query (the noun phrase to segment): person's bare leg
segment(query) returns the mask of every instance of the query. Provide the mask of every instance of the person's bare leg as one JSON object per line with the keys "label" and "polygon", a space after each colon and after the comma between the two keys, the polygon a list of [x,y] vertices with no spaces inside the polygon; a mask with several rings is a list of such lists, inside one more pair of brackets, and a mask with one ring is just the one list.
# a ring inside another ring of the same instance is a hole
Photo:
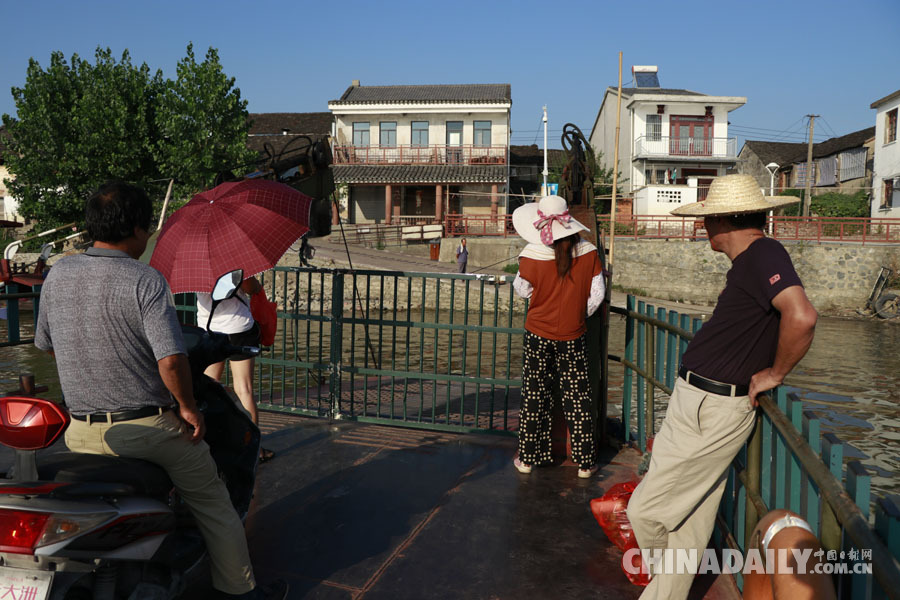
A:
{"label": "person's bare leg", "polygon": [[222,362],[215,363],[207,367],[204,374],[219,382],[224,369],[225,364],[223,360]]}
{"label": "person's bare leg", "polygon": [[258,415],[256,403],[253,394],[253,372],[255,360],[251,359],[240,361],[231,361],[230,366],[232,378],[232,384],[235,392],[242,405],[249,414],[253,422],[258,425]]}

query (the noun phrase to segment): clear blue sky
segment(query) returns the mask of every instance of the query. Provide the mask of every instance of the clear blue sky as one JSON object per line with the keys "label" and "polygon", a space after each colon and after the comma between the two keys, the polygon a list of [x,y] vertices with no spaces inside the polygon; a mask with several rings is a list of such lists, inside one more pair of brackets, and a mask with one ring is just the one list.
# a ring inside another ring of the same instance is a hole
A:
{"label": "clear blue sky", "polygon": [[23,85],[28,58],[33,57],[46,67],[52,50],[92,59],[96,46],[110,47],[117,57],[127,48],[135,64],[146,63],[171,78],[190,41],[200,59],[210,45],[218,49],[226,73],[234,77],[250,112],[296,112],[327,111],[327,102],[340,96],[354,78],[366,85],[450,83],[509,83],[512,87],[512,144],[543,143],[540,128],[541,105],[548,104],[552,147],[558,147],[562,124],[573,121],[588,137],[606,87],[616,85],[618,52],[623,52],[623,86],[631,82],[630,65],[658,65],[661,85],[715,95],[746,96],[748,104],[730,114],[732,137],[805,142],[806,114],[819,114],[815,129],[817,141],[875,125],[870,103],[900,88],[899,0],[662,1],[630,2],[591,1],[547,2],[490,0],[442,2],[381,0],[220,2],[187,0],[77,2],[0,0],[3,29],[0,57],[0,113],[15,113],[10,87]]}

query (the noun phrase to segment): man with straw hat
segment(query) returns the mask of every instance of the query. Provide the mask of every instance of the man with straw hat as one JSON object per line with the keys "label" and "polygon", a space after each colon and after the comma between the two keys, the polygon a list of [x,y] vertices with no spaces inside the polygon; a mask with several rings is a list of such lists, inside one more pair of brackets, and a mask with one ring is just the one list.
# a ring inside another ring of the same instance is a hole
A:
{"label": "man with straw hat", "polygon": [[[779,386],[812,344],[817,314],[807,297],[787,252],[780,243],[764,235],[767,211],[800,200],[792,197],[765,198],[755,180],[749,175],[725,175],[714,180],[704,201],[682,206],[671,212],[679,216],[702,216],[712,250],[726,254],[732,263],[713,313],[687,347],[666,412],[666,418],[654,442],[649,470],[629,501],[627,513],[639,545],[650,560],[652,580],[640,598],[686,599],[694,577],[687,569],[678,569],[678,556],[696,552],[694,568],[708,543],[725,485],[727,468],[748,438],[754,425],[758,395]],[[664,557],[661,563],[654,562],[654,556]]]}
{"label": "man with straw hat", "polygon": [[579,465],[577,477],[588,479],[597,471],[594,410],[587,366],[586,334],[586,317],[595,312],[604,298],[605,288],[600,260],[596,247],[578,236],[579,232],[589,230],[569,215],[566,200],[558,196],[546,196],[536,203],[524,204],[513,213],[513,224],[517,232],[528,243],[519,256],[519,270],[513,285],[518,295],[531,299],[525,325],[523,379],[518,448],[514,466],[520,473],[529,474],[533,466],[551,463],[551,386],[557,382],[561,393],[562,407],[571,435],[572,461]]}

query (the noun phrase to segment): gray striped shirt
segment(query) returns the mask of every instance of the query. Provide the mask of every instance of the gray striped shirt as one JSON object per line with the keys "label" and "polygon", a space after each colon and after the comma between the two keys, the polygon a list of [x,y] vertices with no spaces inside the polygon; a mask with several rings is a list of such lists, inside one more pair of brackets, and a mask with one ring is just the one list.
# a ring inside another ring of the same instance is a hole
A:
{"label": "gray striped shirt", "polygon": [[159,374],[158,361],[170,355],[186,353],[170,289],[161,273],[119,251],[91,247],[85,254],[63,258],[52,267],[42,288],[38,323],[35,334],[35,345],[44,351],[54,350],[62,389],[68,409],[75,414],[114,411],[172,404],[172,399]]}

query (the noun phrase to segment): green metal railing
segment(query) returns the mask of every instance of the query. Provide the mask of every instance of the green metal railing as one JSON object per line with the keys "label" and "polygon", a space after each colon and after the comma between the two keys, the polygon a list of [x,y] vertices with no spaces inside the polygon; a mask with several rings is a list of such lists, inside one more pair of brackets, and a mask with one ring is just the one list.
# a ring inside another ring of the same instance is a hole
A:
{"label": "green metal railing", "polygon": [[[804,411],[800,399],[778,387],[773,398],[762,397],[754,431],[729,470],[714,537],[717,544],[747,553],[752,532],[762,515],[773,509],[788,509],[804,517],[819,537],[825,551],[850,563],[856,551],[856,560],[872,564],[871,572],[833,575],[839,599],[900,598],[900,496],[888,495],[875,501],[874,530],[870,525],[870,475],[858,461],[843,461],[843,443],[831,433],[821,434],[820,423],[812,412]],[[611,307],[612,312],[626,316],[625,356],[609,356],[624,365],[622,417],[623,442],[633,441],[643,452],[654,435],[657,411],[671,393],[681,356],[703,321],[676,312],[650,306],[629,295],[625,309]],[[742,586],[741,574],[735,575]]]}
{"label": "green metal railing", "polygon": [[[257,358],[256,389],[261,409],[315,416],[345,418],[448,431],[514,432],[518,427],[525,303],[512,292],[511,277],[334,269],[278,268],[259,276],[269,298],[278,302],[279,325],[274,345]],[[192,299],[186,295],[175,301],[188,316],[194,309]]]}
{"label": "green metal railing", "polygon": [[20,300],[32,300],[33,323],[37,323],[40,300],[40,292],[41,286],[34,286],[31,292],[19,292],[20,285],[11,283],[4,286],[4,293],[0,293],[0,302],[5,301],[6,309],[7,340],[0,343],[0,347],[34,343],[33,337],[22,338],[22,328]]}

